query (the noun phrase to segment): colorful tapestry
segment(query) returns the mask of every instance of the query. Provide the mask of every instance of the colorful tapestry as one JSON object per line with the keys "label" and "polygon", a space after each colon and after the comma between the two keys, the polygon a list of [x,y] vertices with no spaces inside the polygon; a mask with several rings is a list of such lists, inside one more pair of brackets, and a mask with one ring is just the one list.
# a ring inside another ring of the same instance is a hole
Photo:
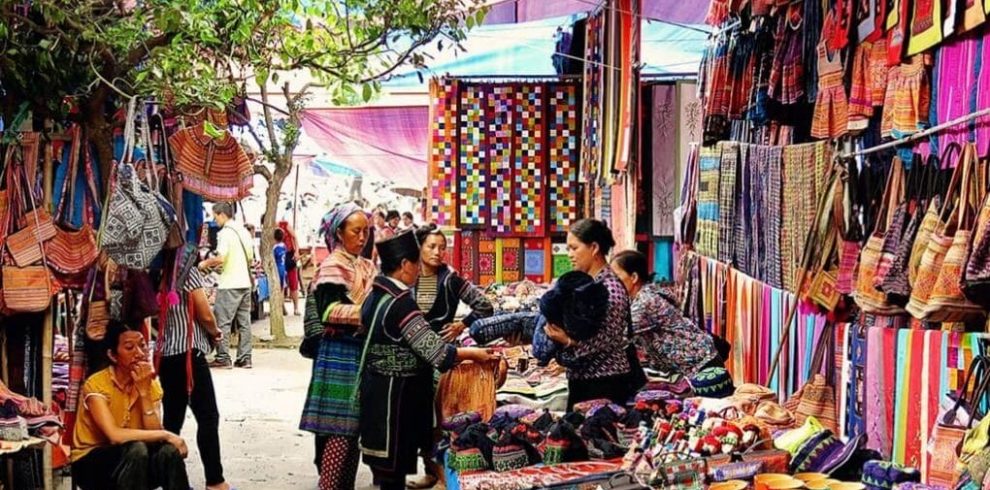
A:
{"label": "colorful tapestry", "polygon": [[545,211],[545,199],[544,122],[544,85],[528,84],[517,88],[515,95],[515,119],[513,141],[513,224],[512,231],[515,236],[543,236],[546,230]]}
{"label": "colorful tapestry", "polygon": [[549,100],[548,140],[549,150],[548,166],[549,224],[551,233],[566,233],[568,226],[578,219],[578,166],[578,102],[577,95],[578,89],[576,85],[554,85],[550,87]]}
{"label": "colorful tapestry", "polygon": [[538,284],[549,283],[549,273],[548,260],[550,257],[550,240],[547,238],[532,238],[524,240],[524,256],[523,271],[525,278]]}
{"label": "colorful tapestry", "polygon": [[551,245],[552,267],[552,278],[555,279],[563,275],[572,270],[572,265],[567,252],[567,246],[563,243],[555,243]]}
{"label": "colorful tapestry", "polygon": [[460,259],[458,268],[461,276],[475,284],[479,283],[478,268],[479,232],[470,230],[465,230],[460,233],[460,241],[461,253],[453,255]]}
{"label": "colorful tapestry", "polygon": [[612,224],[613,206],[613,189],[611,184],[603,184],[598,189],[598,202],[599,210],[598,215],[599,219],[603,220],[607,223]]}
{"label": "colorful tapestry", "polygon": [[673,238],[662,238],[653,242],[653,265],[652,269],[655,273],[657,281],[670,281],[674,280],[673,273]]}
{"label": "colorful tapestry", "polygon": [[496,264],[496,242],[494,237],[486,233],[482,233],[478,235],[478,260],[477,264],[478,284],[482,287],[486,287],[496,282],[497,265]]}
{"label": "colorful tapestry", "polygon": [[522,265],[523,255],[521,240],[517,238],[498,238],[496,241],[496,282],[505,284],[520,281],[523,277]]}
{"label": "colorful tapestry", "polygon": [[697,226],[696,247],[698,252],[705,256],[715,258],[718,254],[719,232],[719,179],[720,153],[717,147],[705,147],[700,150],[699,165],[700,172],[697,205]]}
{"label": "colorful tapestry", "polygon": [[676,149],[679,143],[676,138],[678,116],[675,105],[676,85],[661,85],[652,86],[651,130],[652,154],[651,170],[652,176],[652,202],[651,207],[652,235],[656,237],[673,236],[674,232],[673,213],[677,203],[676,197],[677,181],[676,175],[677,159]]}
{"label": "colorful tapestry", "polygon": [[432,79],[430,86],[431,101],[430,122],[430,132],[431,146],[429,167],[430,181],[430,199],[432,216],[438,225],[444,227],[457,227],[457,145],[458,81],[448,79],[440,80]]}
{"label": "colorful tapestry", "polygon": [[514,110],[514,89],[508,85],[495,85],[488,94],[488,105],[489,123],[488,127],[489,143],[489,161],[491,181],[491,229],[498,235],[508,234],[512,231],[513,215],[513,166],[512,153]]}
{"label": "colorful tapestry", "polygon": [[586,25],[585,58],[588,62],[584,63],[583,121],[582,125],[583,129],[581,152],[581,175],[580,180],[584,182],[592,182],[601,170],[602,160],[602,123],[603,63],[604,23],[605,9],[601,9],[596,13],[588,16]]}
{"label": "colorful tapestry", "polygon": [[460,228],[483,227],[488,225],[488,179],[491,167],[487,164],[486,125],[486,85],[465,84],[461,88],[459,114],[459,179],[460,219],[459,224]]}

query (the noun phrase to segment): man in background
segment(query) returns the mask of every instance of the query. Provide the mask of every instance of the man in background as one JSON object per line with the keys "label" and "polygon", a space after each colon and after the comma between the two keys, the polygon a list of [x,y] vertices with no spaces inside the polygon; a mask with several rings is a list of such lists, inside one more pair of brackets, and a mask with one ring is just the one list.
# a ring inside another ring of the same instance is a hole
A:
{"label": "man in background", "polygon": [[217,267],[221,269],[214,310],[218,325],[223,335],[217,347],[217,355],[209,367],[232,368],[229,340],[232,324],[236,320],[238,327],[239,338],[236,367],[251,368],[251,350],[252,346],[251,323],[251,295],[254,283],[252,265],[254,258],[253,238],[242,224],[233,218],[233,206],[229,203],[216,203],[212,208],[217,223],[221,228],[218,233],[217,246],[217,255],[200,263],[200,269],[209,269]]}

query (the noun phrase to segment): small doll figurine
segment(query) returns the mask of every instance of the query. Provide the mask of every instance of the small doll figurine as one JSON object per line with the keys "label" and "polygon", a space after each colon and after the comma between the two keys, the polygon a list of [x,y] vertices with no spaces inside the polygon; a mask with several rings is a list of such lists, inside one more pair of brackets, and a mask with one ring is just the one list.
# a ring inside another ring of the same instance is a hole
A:
{"label": "small doll figurine", "polygon": [[758,442],[760,437],[761,431],[759,427],[753,424],[748,424],[743,429],[743,435],[741,441],[741,445],[743,448],[747,448],[751,447]]}
{"label": "small doll figurine", "polygon": [[736,425],[728,424],[718,429],[720,430],[724,429],[724,431],[720,438],[722,445],[722,454],[729,454],[735,451],[738,446],[742,436],[742,432]]}

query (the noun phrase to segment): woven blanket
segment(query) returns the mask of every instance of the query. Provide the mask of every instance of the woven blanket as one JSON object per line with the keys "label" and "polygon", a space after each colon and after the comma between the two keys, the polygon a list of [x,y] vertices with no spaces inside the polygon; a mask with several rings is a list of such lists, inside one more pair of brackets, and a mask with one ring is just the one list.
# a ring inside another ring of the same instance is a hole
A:
{"label": "woven blanket", "polygon": [[582,163],[580,181],[585,182],[590,182],[599,174],[602,163],[602,104],[603,80],[602,49],[604,29],[604,9],[599,13],[588,17],[586,25],[585,57],[589,62],[585,63],[584,73],[583,108],[583,129],[581,152],[581,159]]}
{"label": "woven blanket", "polygon": [[523,272],[525,278],[538,284],[549,283],[549,273],[550,241],[548,238],[531,238],[523,240],[524,244],[524,249]]}
{"label": "woven blanket", "polygon": [[513,235],[520,236],[543,236],[546,231],[544,182],[545,178],[544,139],[544,85],[533,84],[517,87],[515,94],[515,105],[514,109],[515,125],[513,152],[513,197],[514,203],[512,227]]}
{"label": "woven blanket", "polygon": [[460,228],[483,227],[488,226],[488,179],[490,168],[487,163],[486,118],[487,101],[486,96],[486,85],[464,84],[460,93],[458,122],[459,128],[459,203],[460,207],[459,224]]}
{"label": "woven blanket", "polygon": [[494,237],[487,233],[483,233],[478,236],[478,265],[477,269],[478,279],[478,284],[482,287],[487,287],[496,281],[496,241]]}
{"label": "woven blanket", "polygon": [[460,260],[458,268],[461,276],[465,279],[476,284],[480,283],[478,272],[479,244],[479,232],[471,230],[465,230],[460,233],[461,253],[453,257]]}
{"label": "woven blanket", "polygon": [[697,203],[697,227],[696,248],[700,254],[713,258],[718,256],[719,232],[719,181],[720,149],[716,147],[701,148],[699,160],[699,183]]}
{"label": "woven blanket", "polygon": [[488,95],[488,106],[489,164],[491,179],[491,229],[498,235],[511,233],[513,207],[512,188],[513,166],[512,162],[513,118],[514,91],[512,87],[507,85],[497,85],[492,88]]}
{"label": "woven blanket", "polygon": [[441,80],[432,79],[430,86],[431,103],[430,120],[430,159],[429,164],[431,208],[433,218],[440,227],[457,227],[457,142],[458,81],[445,79]]}
{"label": "woven blanket", "polygon": [[549,119],[547,123],[548,145],[550,149],[548,157],[548,176],[549,224],[551,233],[566,233],[568,225],[578,219],[578,155],[578,86],[570,84],[551,85],[549,93]]}

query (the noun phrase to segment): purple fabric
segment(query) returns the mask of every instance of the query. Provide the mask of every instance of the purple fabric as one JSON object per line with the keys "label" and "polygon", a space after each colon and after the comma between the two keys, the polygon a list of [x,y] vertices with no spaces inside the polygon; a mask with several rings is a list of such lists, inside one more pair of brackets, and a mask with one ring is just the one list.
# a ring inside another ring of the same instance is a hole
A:
{"label": "purple fabric", "polygon": [[[588,12],[594,9],[600,3],[587,0],[521,0],[515,1],[495,2],[485,20],[485,24],[512,23],[518,23],[534,21],[550,18]],[[642,15],[646,18],[686,24],[703,24],[709,2],[678,2],[670,0],[642,0]]]}
{"label": "purple fabric", "polygon": [[407,106],[403,107],[372,107],[304,110],[302,114],[302,125],[304,130],[329,156],[331,160],[362,172],[389,179],[399,186],[420,190],[427,182],[427,160],[429,137],[429,119],[427,106]]}
{"label": "purple fabric", "polygon": [[[969,113],[973,92],[976,88],[975,65],[980,39],[970,36],[953,39],[939,50],[937,72],[937,123],[944,123]],[[939,148],[945,148],[951,141],[964,145],[970,138],[969,125],[963,124],[939,133]]]}

